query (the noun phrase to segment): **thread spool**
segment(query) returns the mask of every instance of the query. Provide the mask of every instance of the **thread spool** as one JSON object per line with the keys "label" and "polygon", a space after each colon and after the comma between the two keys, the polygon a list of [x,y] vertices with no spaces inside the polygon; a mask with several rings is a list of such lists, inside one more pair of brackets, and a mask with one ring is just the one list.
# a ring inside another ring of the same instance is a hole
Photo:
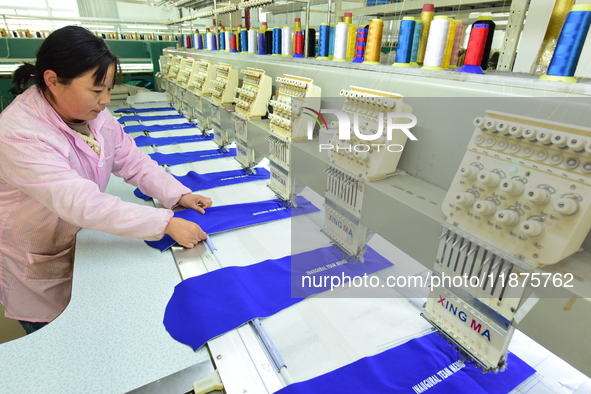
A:
{"label": "thread spool", "polygon": [[486,38],[487,40],[489,26],[483,23],[473,25],[471,31],[467,49],[465,58],[464,65],[456,71],[475,74],[484,74],[484,72],[480,66],[486,43]]}
{"label": "thread spool", "polygon": [[328,24],[320,24],[319,37],[319,41],[318,58],[316,59],[326,60],[328,59],[329,53],[328,43],[330,34],[330,28]]}
{"label": "thread spool", "polygon": [[207,48],[208,50],[212,50],[212,49],[213,43],[212,45],[213,39],[213,33],[209,32],[206,33],[207,44]]}
{"label": "thread spool", "polygon": [[224,35],[225,47],[226,51],[230,52],[231,42],[230,44],[231,38],[231,30],[226,30]]}
{"label": "thread spool", "polygon": [[329,48],[328,53],[329,51],[328,57],[333,60],[334,54],[334,48],[336,37],[336,28],[335,24],[330,26],[329,35]]}
{"label": "thread spool", "polygon": [[356,48],[354,56],[353,63],[362,63],[364,60],[366,45],[367,44],[368,28],[366,27],[360,27],[357,32],[356,44]]}
{"label": "thread spool", "polygon": [[219,50],[222,51],[226,51],[226,45],[225,34],[226,34],[225,30],[222,29],[219,34]]}
{"label": "thread spool", "polygon": [[559,81],[573,83],[577,81],[574,75],[588,31],[591,25],[591,4],[577,4],[572,7],[571,11],[567,16],[561,32],[551,61],[546,75],[542,75],[540,79],[544,80]]}
{"label": "thread spool", "polygon": [[450,22],[447,16],[436,16],[431,23],[427,45],[423,65],[424,63],[423,69],[438,70],[443,70],[442,66],[444,54],[447,42],[447,38]]}
{"label": "thread spool", "polygon": [[292,53],[296,54],[295,53],[295,39],[297,31],[302,31],[301,22],[301,18],[294,18],[294,24],[292,38]]}
{"label": "thread spool", "polygon": [[453,18],[449,18],[450,22],[447,38],[446,47],[444,52],[444,56],[442,64],[442,68],[446,69],[449,68],[450,61],[451,57],[451,52],[453,48],[455,37],[456,26],[453,20]]}
{"label": "thread spool", "polygon": [[419,64],[423,63],[428,41],[430,26],[431,23],[434,18],[434,4],[424,4],[420,15],[420,19],[422,23],[422,28],[417,61]]}
{"label": "thread spool", "polygon": [[266,49],[265,36],[265,32],[260,32],[257,34],[258,38],[258,48],[257,55],[267,55]]}
{"label": "thread spool", "polygon": [[271,55],[273,52],[273,31],[271,30],[266,30],[264,34],[265,34],[265,50],[268,55]]}
{"label": "thread spool", "polygon": [[400,24],[400,29],[398,39],[398,43],[396,53],[395,62],[392,66],[401,67],[410,67],[412,44],[414,34],[415,22],[413,17],[404,17]]}
{"label": "thread spool", "polygon": [[303,58],[304,56],[304,35],[302,31],[296,31],[295,33],[294,48],[294,52],[295,52],[293,56],[295,58]]}
{"label": "thread spool", "polygon": [[532,66],[531,73],[537,76],[540,76],[547,72],[548,67],[554,52],[559,35],[567,16],[575,2],[575,0],[556,0],[540,49]]}
{"label": "thread spool", "polygon": [[239,53],[241,50],[240,34],[242,30],[242,25],[238,25],[235,33],[236,37],[236,49]]}
{"label": "thread spool", "polygon": [[451,56],[449,62],[451,68],[457,66],[459,50],[463,36],[464,27],[461,20],[454,20],[453,22],[456,26],[456,28],[453,47],[452,46]]}
{"label": "thread spool", "polygon": [[473,26],[477,23],[483,23],[487,24],[489,28],[487,38],[482,57],[482,60],[480,65],[483,71],[486,71],[488,68],[488,64],[490,56],[491,49],[495,31],[496,25],[492,20],[492,15],[485,15],[479,17],[477,21],[473,25]]}
{"label": "thread spool", "polygon": [[211,50],[216,51],[217,51],[217,38],[215,34],[211,33]]}
{"label": "thread spool", "polygon": [[287,26],[282,29],[282,35],[281,52],[282,56],[287,57],[291,57],[292,55],[292,28]]}
{"label": "thread spool", "polygon": [[266,22],[262,22],[261,24],[261,28],[260,32],[263,33],[265,33],[268,29],[268,23]]}
{"label": "thread spool", "polygon": [[334,61],[346,61],[347,53],[347,45],[349,30],[349,24],[342,22],[337,24],[336,29],[335,36]]}
{"label": "thread spool", "polygon": [[418,56],[420,41],[422,30],[422,23],[419,19],[415,19],[415,25],[413,33],[412,45],[411,54],[410,64],[414,67],[418,66],[417,59],[418,61]]}
{"label": "thread spool", "polygon": [[248,31],[246,30],[241,30],[240,33],[240,51],[243,52],[248,52]]}
{"label": "thread spool", "polygon": [[273,30],[273,40],[272,55],[275,56],[280,56],[281,54],[281,44],[282,40],[281,29],[280,27],[274,27]]}
{"label": "thread spool", "polygon": [[200,48],[199,47],[199,34],[194,34],[192,35],[193,39],[193,44],[194,48],[198,49],[202,49]]}
{"label": "thread spool", "polygon": [[308,28],[308,36],[303,38],[308,40],[308,57],[313,59],[316,55],[316,48],[315,50],[316,44],[316,30],[312,28]]}
{"label": "thread spool", "polygon": [[249,30],[248,31],[248,53],[253,54],[257,53],[257,32],[254,28]]}
{"label": "thread spool", "polygon": [[238,52],[237,47],[237,42],[235,33],[230,33],[230,51],[228,51],[232,53],[236,53]]}
{"label": "thread spool", "polygon": [[383,29],[383,21],[380,19],[373,19],[369,26],[366,48],[364,58],[364,63],[368,64],[372,64],[379,65],[380,58],[381,54],[381,48]]}
{"label": "thread spool", "polygon": [[355,54],[356,41],[357,35],[357,26],[351,23],[347,26],[349,27],[348,31],[347,48],[347,53],[346,58],[349,62],[350,61],[354,58]]}

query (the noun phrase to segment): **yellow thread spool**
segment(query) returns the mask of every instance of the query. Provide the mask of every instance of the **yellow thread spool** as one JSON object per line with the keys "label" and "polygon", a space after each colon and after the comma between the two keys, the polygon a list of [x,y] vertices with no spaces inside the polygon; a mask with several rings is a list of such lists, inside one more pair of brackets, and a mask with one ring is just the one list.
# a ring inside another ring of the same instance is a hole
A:
{"label": "yellow thread spool", "polygon": [[368,35],[365,54],[364,59],[364,64],[372,64],[379,65],[380,63],[382,37],[383,33],[383,21],[380,19],[373,19],[369,26]]}
{"label": "yellow thread spool", "polygon": [[547,70],[550,62],[552,58],[559,35],[567,15],[575,3],[575,0],[556,0],[540,49],[532,66],[531,73],[537,76],[544,74]]}
{"label": "yellow thread spool", "polygon": [[447,18],[450,20],[450,24],[448,32],[447,41],[442,64],[443,69],[449,68],[450,61],[455,37],[456,27],[455,23],[453,18]]}
{"label": "yellow thread spool", "polygon": [[352,19],[352,13],[344,12],[343,22],[348,24],[348,36],[347,40],[346,61],[350,61],[354,58],[356,43],[356,38],[357,30],[356,25],[353,24]]}
{"label": "yellow thread spool", "polygon": [[419,50],[417,58],[417,62],[421,64],[423,63],[429,35],[430,25],[434,17],[434,4],[424,4],[423,9],[420,15],[420,19],[422,23],[422,29],[420,39]]}
{"label": "yellow thread spool", "polygon": [[347,60],[350,60],[349,61],[353,59],[355,55],[356,44],[357,34],[357,28],[355,24],[350,24],[349,27],[348,37],[347,48]]}

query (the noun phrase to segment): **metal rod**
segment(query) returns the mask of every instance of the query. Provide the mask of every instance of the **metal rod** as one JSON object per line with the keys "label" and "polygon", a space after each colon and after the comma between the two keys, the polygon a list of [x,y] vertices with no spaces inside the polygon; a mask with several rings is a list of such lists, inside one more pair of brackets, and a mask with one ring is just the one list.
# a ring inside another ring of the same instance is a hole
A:
{"label": "metal rod", "polygon": [[276,371],[280,374],[284,381],[285,387],[293,383],[293,379],[287,369],[287,367],[281,356],[258,318],[253,319],[249,322],[260,339],[271,360],[275,367]]}
{"label": "metal rod", "polygon": [[327,13],[327,23],[329,26],[330,28],[331,21],[332,12],[331,14],[332,7],[332,0],[328,0]]}
{"label": "metal rod", "polygon": [[307,36],[310,34],[309,28],[310,10],[310,2],[306,3],[305,21],[304,40],[304,58],[308,58],[309,44],[310,37]]}

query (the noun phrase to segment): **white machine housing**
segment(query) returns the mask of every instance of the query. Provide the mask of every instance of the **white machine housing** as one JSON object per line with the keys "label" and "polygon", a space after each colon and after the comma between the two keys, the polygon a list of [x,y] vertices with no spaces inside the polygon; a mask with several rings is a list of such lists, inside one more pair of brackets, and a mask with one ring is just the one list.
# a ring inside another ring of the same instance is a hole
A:
{"label": "white machine housing", "polygon": [[264,70],[248,67],[247,69],[243,69],[239,72],[244,75],[242,86],[235,89],[238,96],[235,100],[236,106],[236,113],[240,116],[246,119],[259,119],[267,114],[267,103],[270,98],[272,90],[272,78],[266,75]]}
{"label": "white machine housing", "polygon": [[277,77],[276,80],[280,85],[277,97],[273,100],[269,101],[269,105],[273,108],[273,113],[269,115],[271,132],[291,142],[305,141],[307,138],[307,119],[302,114],[303,107],[308,107],[318,111],[320,107],[321,88],[313,84],[313,79],[302,77],[284,74],[283,77]]}
{"label": "white machine housing", "polygon": [[[382,119],[386,119],[386,112],[412,113],[412,108],[403,102],[402,96],[387,92],[351,86],[349,90],[341,90],[340,95],[346,99],[341,110],[350,118],[351,140],[340,140],[336,122],[332,122],[336,131],[328,142],[333,147],[328,152],[329,166],[325,171],[327,178],[325,197],[325,218],[322,231],[336,244],[348,254],[362,261],[366,243],[373,234],[361,221],[363,197],[366,182],[385,178],[394,174],[407,138],[405,134],[401,132],[393,135],[392,141],[387,141],[385,135],[372,143],[386,145],[391,143],[397,146],[395,152],[369,145],[367,141],[358,138],[353,131],[355,119],[359,121],[359,131],[374,134],[381,128],[385,132],[385,122],[380,123],[378,115],[382,113]],[[359,145],[369,149],[359,152],[354,149]]]}
{"label": "white machine housing", "polygon": [[228,64],[221,63],[215,66],[216,72],[216,78],[212,82],[212,86],[210,89],[212,96],[213,103],[218,105],[231,104],[235,101],[236,88],[238,85],[238,72]]}
{"label": "white machine housing", "polygon": [[513,331],[513,322],[526,297],[526,288],[536,283],[531,274],[535,268],[557,263],[579,250],[591,227],[590,197],[591,193],[591,129],[494,111],[486,111],[485,117],[476,117],[473,123],[476,127],[464,157],[442,205],[443,212],[447,216],[433,273],[437,277],[465,277],[470,281],[444,285],[431,291],[423,316],[487,370],[497,370],[505,367],[506,353]]}
{"label": "white machine housing", "polygon": [[270,187],[278,196],[289,204],[293,204],[294,197],[302,190],[297,189],[295,179],[289,174],[291,157],[289,147],[292,142],[302,141],[307,138],[307,122],[302,113],[303,107],[307,106],[317,111],[320,107],[321,88],[313,84],[313,79],[284,74],[282,78],[277,76],[276,80],[280,85],[277,96],[274,100],[270,100],[269,104],[273,109],[273,113],[269,115],[271,132],[267,138],[269,149]]}

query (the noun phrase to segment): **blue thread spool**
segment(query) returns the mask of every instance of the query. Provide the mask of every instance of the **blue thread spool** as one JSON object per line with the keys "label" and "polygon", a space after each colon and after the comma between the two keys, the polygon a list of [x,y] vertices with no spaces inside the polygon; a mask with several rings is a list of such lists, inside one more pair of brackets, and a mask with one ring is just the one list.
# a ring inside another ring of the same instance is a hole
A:
{"label": "blue thread spool", "polygon": [[418,66],[417,60],[418,58],[418,54],[420,43],[420,38],[422,30],[422,21],[418,20],[415,20],[415,25],[413,35],[412,47],[411,52],[411,56],[410,61],[412,66]]}
{"label": "blue thread spool", "polygon": [[211,46],[210,50],[217,50],[217,38],[216,34],[212,33]]}
{"label": "blue thread spool", "polygon": [[365,28],[360,27],[358,30],[357,35],[356,48],[354,58],[352,61],[354,63],[363,63],[364,61],[365,50],[367,43],[367,39],[369,28],[365,27]]}
{"label": "blue thread spool", "polygon": [[197,49],[199,50],[203,50],[203,38],[202,34],[197,34]]}
{"label": "blue thread spool", "polygon": [[318,59],[326,60],[329,59],[329,51],[328,44],[330,33],[330,28],[328,24],[321,24],[319,32],[319,40]]}
{"label": "blue thread spool", "polygon": [[272,55],[275,56],[281,56],[281,28],[279,27],[274,27],[273,30],[273,45],[272,50],[273,48]]}
{"label": "blue thread spool", "polygon": [[400,28],[396,53],[395,62],[392,66],[401,67],[411,67],[410,62],[412,47],[412,41],[414,34],[415,22],[413,17],[404,17],[400,24]]}
{"label": "blue thread spool", "polygon": [[330,26],[329,40],[329,44],[328,55],[331,60],[334,56],[334,51],[336,36],[336,26]]}
{"label": "blue thread spool", "polygon": [[220,51],[224,51],[226,50],[225,45],[225,36],[226,32],[225,31],[221,31],[219,34],[219,43]]}
{"label": "blue thread spool", "polygon": [[241,30],[240,33],[240,48],[241,52],[248,52],[248,36],[247,38],[248,31],[246,30]]}
{"label": "blue thread spool", "polygon": [[574,75],[589,28],[591,24],[591,4],[575,4],[567,16],[559,36],[553,56],[548,68],[547,74],[540,76],[541,80],[559,81],[573,83],[577,81]]}
{"label": "blue thread spool", "polygon": [[265,33],[258,33],[258,50],[257,55],[267,55],[267,53],[265,49]]}

